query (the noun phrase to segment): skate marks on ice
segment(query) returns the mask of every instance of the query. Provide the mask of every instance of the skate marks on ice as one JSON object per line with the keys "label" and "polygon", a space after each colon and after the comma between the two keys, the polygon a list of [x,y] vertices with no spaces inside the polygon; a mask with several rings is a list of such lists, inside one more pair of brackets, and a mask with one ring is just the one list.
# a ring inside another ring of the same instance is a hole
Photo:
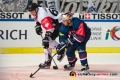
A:
{"label": "skate marks on ice", "polygon": [[[31,73],[32,73],[39,68],[37,67],[39,66],[35,66],[21,67],[6,67],[0,68],[0,80],[34,80],[32,79],[37,80],[62,80],[60,79],[65,80],[71,80],[71,79],[70,75],[69,75],[71,71],[77,72],[76,73],[76,75],[74,79],[72,79],[72,80],[76,79],[74,80],[120,80],[120,65],[118,64],[114,65],[116,64],[112,65],[97,65],[91,64],[90,67],[90,73],[93,74],[97,74],[96,76],[81,75],[82,72],[80,71],[81,67],[81,66],[77,64],[74,69],[70,70],[65,70],[63,69],[63,65],[58,65],[59,69],[58,70],[54,70],[52,67],[52,65],[50,69],[42,69],[39,71],[33,76],[35,78],[31,78],[29,77]],[[113,76],[107,75],[107,73],[112,73],[116,74],[115,73],[119,75],[115,75]]]}

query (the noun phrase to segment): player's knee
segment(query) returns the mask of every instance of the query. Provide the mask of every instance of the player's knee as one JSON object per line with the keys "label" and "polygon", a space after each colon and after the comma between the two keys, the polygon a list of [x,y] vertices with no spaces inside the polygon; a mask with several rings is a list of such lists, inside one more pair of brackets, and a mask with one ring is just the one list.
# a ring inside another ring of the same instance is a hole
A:
{"label": "player's knee", "polygon": [[48,55],[48,53],[49,53],[47,49],[44,49],[44,54]]}
{"label": "player's knee", "polygon": [[66,52],[67,57],[75,57],[75,53],[70,52],[72,53],[70,53]]}
{"label": "player's knee", "polygon": [[75,51],[71,49],[72,50],[67,50],[66,53],[67,57],[75,57]]}

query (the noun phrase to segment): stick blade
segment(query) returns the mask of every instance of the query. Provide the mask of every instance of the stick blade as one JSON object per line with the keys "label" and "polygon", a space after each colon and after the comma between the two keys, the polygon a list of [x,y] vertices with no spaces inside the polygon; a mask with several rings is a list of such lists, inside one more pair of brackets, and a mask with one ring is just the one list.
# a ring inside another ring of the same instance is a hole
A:
{"label": "stick blade", "polygon": [[33,76],[32,72],[30,75],[30,78],[34,78],[31,76]]}

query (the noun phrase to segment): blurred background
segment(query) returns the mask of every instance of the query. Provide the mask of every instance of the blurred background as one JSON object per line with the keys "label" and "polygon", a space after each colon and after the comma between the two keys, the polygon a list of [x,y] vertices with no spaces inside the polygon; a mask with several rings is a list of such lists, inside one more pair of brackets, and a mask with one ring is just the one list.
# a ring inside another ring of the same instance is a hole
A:
{"label": "blurred background", "polygon": [[[67,11],[74,13],[74,16],[77,17],[86,22],[87,25],[91,28],[91,32],[92,34],[86,46],[87,46],[88,59],[90,66],[91,69],[96,73],[96,72],[101,73],[101,72],[110,73],[115,73],[120,74],[120,21],[120,0],[0,0],[0,80],[30,80],[28,76],[30,73],[37,69],[38,66],[34,66],[44,61],[44,49],[42,45],[42,40],[41,36],[37,35],[35,31],[35,27],[36,23],[31,17],[30,13],[26,11],[28,7],[32,2],[36,3],[40,6],[46,7],[57,10],[62,13],[69,12]],[[60,66],[61,67],[59,71],[52,71],[52,72],[48,70],[45,71],[39,70],[43,72],[38,73],[39,77],[35,78],[41,80],[47,80],[44,78],[52,78],[49,80],[61,80],[61,77],[65,79],[65,80],[69,80],[68,76],[69,72],[67,71],[66,71],[62,73],[63,66]],[[99,77],[78,77],[78,80],[109,80],[120,80],[120,76],[108,77],[104,75],[105,76]],[[55,56],[55,61],[56,61],[58,65],[62,65],[68,63],[67,58],[64,58],[64,59],[61,63],[56,60],[58,56]],[[76,70],[78,69],[79,71],[80,65],[76,65]],[[59,40],[57,37],[56,41],[59,42]],[[53,50],[53,54],[57,51]],[[79,60],[76,64],[80,64]],[[46,75],[46,72],[51,72]],[[43,30],[43,34],[45,32],[44,28]],[[32,66],[30,67],[24,67],[26,66]],[[8,67],[9,68],[4,68],[4,67]],[[19,66],[24,66],[22,67]],[[68,79],[65,78],[67,77]]]}
{"label": "blurred background", "polygon": [[[0,12],[20,12],[25,11],[28,5],[32,2],[36,3],[40,6],[53,7],[55,5],[56,8],[61,12],[66,12],[70,11],[74,13],[78,12],[79,13],[85,13],[88,6],[88,4],[89,0],[0,0]],[[99,13],[119,13],[120,11],[120,0],[92,0],[92,1],[98,12]]]}

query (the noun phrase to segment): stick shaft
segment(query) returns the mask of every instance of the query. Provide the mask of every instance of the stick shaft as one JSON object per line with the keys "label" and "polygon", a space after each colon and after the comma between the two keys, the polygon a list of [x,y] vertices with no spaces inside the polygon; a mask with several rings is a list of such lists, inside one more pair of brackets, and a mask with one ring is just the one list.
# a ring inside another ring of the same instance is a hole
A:
{"label": "stick shaft", "polygon": [[40,66],[32,75],[32,76],[38,72],[41,68]]}
{"label": "stick shaft", "polygon": [[[37,73],[41,68],[40,66],[32,75],[31,77]],[[54,58],[53,57],[57,54],[55,53],[50,59],[50,60]]]}

